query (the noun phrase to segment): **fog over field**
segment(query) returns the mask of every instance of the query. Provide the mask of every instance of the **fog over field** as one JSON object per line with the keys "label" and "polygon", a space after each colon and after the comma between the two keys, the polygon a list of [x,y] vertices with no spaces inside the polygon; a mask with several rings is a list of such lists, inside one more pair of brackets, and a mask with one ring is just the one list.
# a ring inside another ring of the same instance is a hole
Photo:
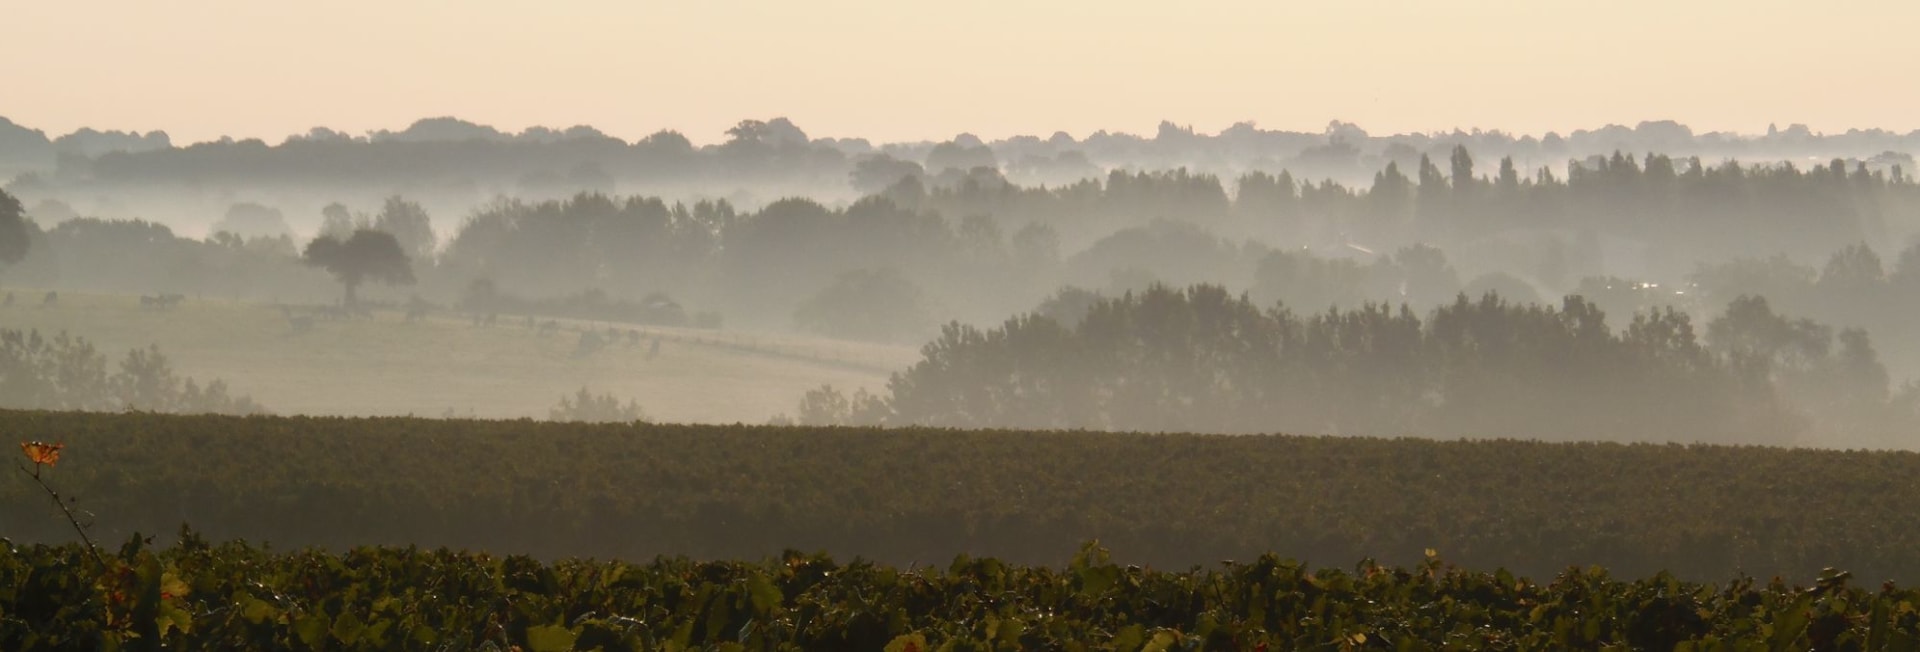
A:
{"label": "fog over field", "polygon": [[1920,113],[1919,1],[1376,2],[993,0],[941,5],[873,0],[645,2],[102,0],[0,5],[0,432],[0,650],[884,650],[1920,650]]}
{"label": "fog over field", "polygon": [[[998,3],[934,29],[908,8],[655,8],[608,4],[532,13],[485,1],[453,13],[348,2],[328,11],[209,2],[221,21],[162,7],[126,7],[128,20],[90,24],[74,10],[37,6],[18,18],[45,28],[0,45],[9,90],[0,104],[0,171],[7,406],[511,418],[1677,441],[1910,448],[1920,402],[1920,341],[1907,326],[1920,310],[1919,95],[1887,80],[1912,66],[1893,29],[1913,8],[1882,3],[1804,15],[1703,4],[1550,11],[1522,3],[1394,10],[1217,5],[1169,16],[1146,3],[1021,9],[1027,21],[992,21]],[[1879,66],[1760,65],[1729,50],[1769,39]],[[51,35],[84,28],[106,47],[43,58]],[[1667,47],[1598,49],[1624,28]]]}
{"label": "fog over field", "polygon": [[[357,137],[320,128],[272,144],[235,140],[176,147],[165,135],[86,130],[56,137],[7,122],[12,261],[5,270],[9,359],[23,371],[10,405],[106,407],[128,403],[126,387],[218,379],[251,410],[314,415],[412,415],[818,423],[1687,441],[1907,448],[1919,401],[1920,344],[1903,325],[1920,305],[1920,188],[1911,177],[1920,132],[1855,131],[1829,136],[1795,124],[1763,134],[1698,133],[1672,120],[1520,137],[1497,131],[1375,135],[1346,122],[1310,134],[1237,126],[1211,135],[1164,122],[1157,133],[896,143],[814,138],[786,118],[739,121],[720,144],[696,147],[672,130],[629,143],[587,127],[510,133],[454,118],[433,118]],[[153,346],[163,364],[126,378],[110,377],[120,352]],[[99,362],[84,363],[41,340],[61,332],[87,340]],[[96,397],[56,379],[99,364]]]}

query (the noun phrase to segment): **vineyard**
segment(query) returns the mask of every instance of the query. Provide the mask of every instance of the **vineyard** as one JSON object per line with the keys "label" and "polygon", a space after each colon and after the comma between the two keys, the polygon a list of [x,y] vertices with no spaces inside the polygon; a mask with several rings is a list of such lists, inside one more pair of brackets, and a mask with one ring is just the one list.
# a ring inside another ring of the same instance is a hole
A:
{"label": "vineyard", "polygon": [[[1171,569],[1253,558],[1267,551],[1314,565],[1344,566],[1363,556],[1394,564],[1418,563],[1429,547],[1467,568],[1503,568],[1547,578],[1571,566],[1601,565],[1630,578],[1668,571],[1685,580],[1710,581],[1736,576],[1808,578],[1831,565],[1870,579],[1917,583],[1920,572],[1920,454],[1770,448],[1267,436],[1213,436],[724,426],[590,425],[503,421],[184,416],[0,412],[10,436],[66,443],[65,458],[49,479],[71,498],[100,541],[121,541],[135,532],[167,533],[186,523],[213,540],[245,539],[283,550],[312,546],[338,551],[369,545],[463,548],[536,557],[760,559],[790,548],[907,566],[944,563],[960,553],[1056,566],[1080,543],[1096,538],[1127,562]],[[0,480],[0,532],[16,543],[70,541],[74,534],[24,474]]]}
{"label": "vineyard", "polygon": [[1885,585],[1875,590],[1850,587],[1845,573],[1828,572],[1806,588],[1741,579],[1721,585],[1691,584],[1663,575],[1636,581],[1616,580],[1600,569],[1572,570],[1539,583],[1499,572],[1467,572],[1430,557],[1411,567],[1386,567],[1364,560],[1351,570],[1313,569],[1271,555],[1203,570],[1168,572],[1114,564],[1103,549],[1088,545],[1061,571],[959,556],[946,566],[904,569],[789,552],[760,564],[661,558],[646,564],[568,560],[556,562],[412,548],[357,548],[339,555],[310,551],[277,554],[236,542],[215,546],[188,532],[171,550],[148,550],[135,538],[111,558],[92,558],[79,545],[0,548],[0,645],[10,650],[103,649],[472,650],[887,650],[1442,650],[1569,649],[1720,650],[1920,650],[1920,593]]}

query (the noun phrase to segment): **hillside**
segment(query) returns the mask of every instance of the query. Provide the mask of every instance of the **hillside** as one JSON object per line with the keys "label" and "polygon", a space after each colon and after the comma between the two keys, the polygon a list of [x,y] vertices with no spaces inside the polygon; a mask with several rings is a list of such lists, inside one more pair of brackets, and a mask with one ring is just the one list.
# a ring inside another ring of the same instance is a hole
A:
{"label": "hillside", "polygon": [[[313,306],[284,309],[271,305],[189,297],[168,311],[142,307],[139,296],[62,293],[54,306],[42,306],[43,292],[16,288],[14,304],[0,307],[0,328],[67,332],[86,337],[116,362],[130,349],[156,343],[180,373],[202,379],[220,378],[279,414],[336,415],[454,415],[487,418],[544,418],[563,395],[586,388],[638,401],[652,419],[688,423],[763,422],[775,414],[792,413],[803,392],[826,382],[845,389],[882,389],[890,371],[906,367],[918,356],[912,348],[791,336],[561,321],[535,320],[503,315],[491,326],[476,326],[468,316],[441,311],[410,322],[401,310],[376,310],[370,318],[335,320]],[[583,330],[604,334],[610,326],[618,333],[604,349],[581,355]],[[312,325],[302,333],[293,322],[308,318]]]}

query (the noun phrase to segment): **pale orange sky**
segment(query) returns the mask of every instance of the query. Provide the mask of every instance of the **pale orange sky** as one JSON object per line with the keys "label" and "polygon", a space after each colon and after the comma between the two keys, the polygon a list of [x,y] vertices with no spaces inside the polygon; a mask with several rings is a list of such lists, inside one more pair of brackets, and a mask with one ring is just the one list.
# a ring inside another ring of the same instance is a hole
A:
{"label": "pale orange sky", "polygon": [[354,133],[401,128],[421,116],[452,115],[506,129],[587,124],[630,140],[667,127],[712,143],[737,119],[787,116],[815,136],[861,136],[881,141],[947,138],[964,131],[990,138],[1064,130],[1081,137],[1096,129],[1148,133],[1164,118],[1210,132],[1247,119],[1264,127],[1316,131],[1338,118],[1380,133],[1480,127],[1536,134],[1652,119],[1677,119],[1700,130],[1764,131],[1768,124],[1805,123],[1822,132],[1858,127],[1920,129],[1920,85],[1915,64],[1920,2],[1901,0],[1847,2],[1612,0],[1606,2],[1508,1],[1173,2],[992,0],[938,4],[906,1],[694,2],[466,0],[429,2],[206,0],[45,1],[8,3],[0,43],[0,115],[58,136],[79,127],[168,131],[178,144],[229,135],[274,141],[318,125]]}

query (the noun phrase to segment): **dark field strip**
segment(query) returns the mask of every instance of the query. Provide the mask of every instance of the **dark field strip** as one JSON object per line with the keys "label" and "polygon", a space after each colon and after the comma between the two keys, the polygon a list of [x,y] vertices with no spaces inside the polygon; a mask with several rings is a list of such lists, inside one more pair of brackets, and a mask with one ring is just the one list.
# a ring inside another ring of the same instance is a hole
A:
{"label": "dark field strip", "polygon": [[[1717,580],[1738,576],[1809,578],[1832,566],[1871,580],[1920,580],[1920,454],[1733,447],[1262,436],[1215,436],[694,426],[601,426],[515,421],[222,417],[4,412],[0,424],[12,437],[68,444],[50,480],[90,513],[96,540],[119,541],[134,532],[170,534],[186,522],[212,540],[242,539],[279,549],[381,545],[463,548],[552,559],[567,557],[761,559],[791,548],[901,565],[945,564],[960,553],[1059,567],[1082,542],[1096,538],[1123,562],[1173,569],[1251,559],[1267,551],[1316,566],[1348,567],[1359,558],[1417,564],[1429,548],[1468,568],[1506,568],[1524,576],[1550,577],[1572,566],[1601,565],[1624,577],[1647,577],[1665,569],[1684,579]],[[17,543],[69,540],[71,531],[26,476],[10,470],[0,482],[0,533]]]}

